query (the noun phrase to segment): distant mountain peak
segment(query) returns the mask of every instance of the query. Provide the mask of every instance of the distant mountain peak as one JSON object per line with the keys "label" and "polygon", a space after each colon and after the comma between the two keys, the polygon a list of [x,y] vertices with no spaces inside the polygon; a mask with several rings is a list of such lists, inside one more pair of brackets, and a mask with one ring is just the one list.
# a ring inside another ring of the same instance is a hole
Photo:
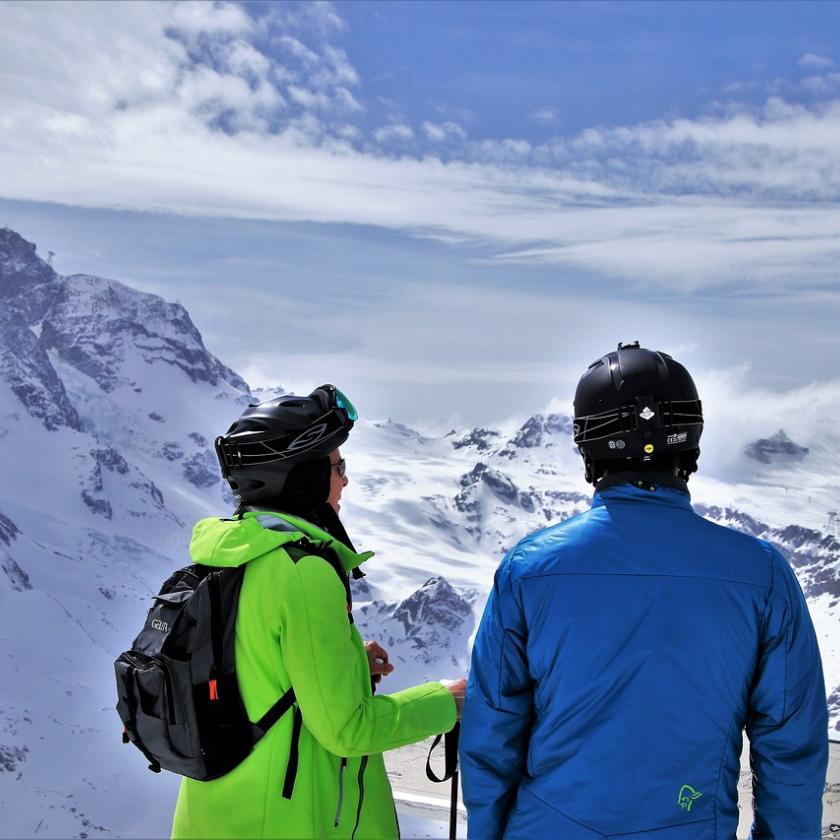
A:
{"label": "distant mountain peak", "polygon": [[[157,295],[141,292],[115,280],[80,273],[63,278],[37,254],[35,245],[10,228],[0,229],[0,381],[4,381],[25,407],[51,431],[63,426],[81,430],[81,419],[49,354],[57,354],[61,361],[94,380],[106,394],[124,386],[136,389],[137,364],[158,365],[162,362],[182,370],[193,383],[205,382],[215,388],[224,383],[247,397],[251,394],[245,381],[206,350],[202,337],[182,305],[168,302]],[[210,480],[196,474],[197,481]]]}
{"label": "distant mountain peak", "polygon": [[[453,448],[458,449],[469,447],[475,447],[477,451],[487,451],[495,441],[500,437],[500,433],[496,430],[480,427],[471,430],[465,434],[451,441]],[[448,436],[454,434],[454,432],[450,432]]]}
{"label": "distant mountain peak", "polygon": [[768,438],[762,438],[752,442],[745,447],[745,454],[753,459],[766,464],[781,460],[802,460],[809,452],[808,448],[795,443],[782,428],[776,434]]}
{"label": "distant mountain peak", "polygon": [[0,229],[0,300],[9,300],[37,286],[56,282],[57,275],[50,265],[37,254],[36,244],[30,242],[12,229],[6,227]]}
{"label": "distant mountain peak", "polygon": [[124,370],[132,355],[137,354],[148,364],[163,362],[181,368],[193,382],[204,381],[214,386],[224,381],[237,390],[247,393],[249,388],[244,381],[206,350],[201,336],[183,305],[168,302],[160,296],[136,290],[118,281],[84,274],[76,274],[65,277],[43,322],[41,340],[46,349],[57,351],[63,360],[92,378],[107,392],[129,383],[130,377]]}
{"label": "distant mountain peak", "polygon": [[36,245],[30,242],[18,233],[10,228],[4,227],[0,229],[0,263],[14,259],[27,260],[38,259],[36,252]]}
{"label": "distant mountain peak", "polygon": [[545,436],[560,434],[571,437],[572,423],[567,415],[555,413],[546,414],[538,413],[525,421],[511,441],[511,445],[522,448],[534,448],[543,444]]}

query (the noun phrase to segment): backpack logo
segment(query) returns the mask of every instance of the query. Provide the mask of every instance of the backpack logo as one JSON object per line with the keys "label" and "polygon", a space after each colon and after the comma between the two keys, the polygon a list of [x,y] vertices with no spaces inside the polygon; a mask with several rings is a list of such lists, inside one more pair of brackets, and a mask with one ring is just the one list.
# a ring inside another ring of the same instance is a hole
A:
{"label": "backpack logo", "polygon": [[678,803],[681,808],[687,812],[691,811],[693,803],[703,795],[703,794],[697,791],[690,785],[683,785],[680,790],[678,796]]}
{"label": "backpack logo", "polygon": [[167,623],[158,619],[154,619],[151,623],[152,628],[164,632],[168,632],[169,628]]}
{"label": "backpack logo", "polygon": [[655,412],[648,406],[645,406],[641,412],[639,416],[646,421],[649,420],[655,416]]}

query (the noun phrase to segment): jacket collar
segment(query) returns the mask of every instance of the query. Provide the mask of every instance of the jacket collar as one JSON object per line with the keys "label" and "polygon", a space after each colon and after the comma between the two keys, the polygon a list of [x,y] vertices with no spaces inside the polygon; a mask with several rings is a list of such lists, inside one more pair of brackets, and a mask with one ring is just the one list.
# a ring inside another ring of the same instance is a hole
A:
{"label": "jacket collar", "polygon": [[264,527],[268,527],[273,531],[287,532],[295,536],[283,540],[283,542],[304,537],[311,542],[324,547],[328,547],[335,552],[345,570],[350,573],[375,554],[371,551],[359,552],[354,551],[319,527],[298,517],[274,511],[261,511],[254,507],[245,512],[243,519],[254,518]]}
{"label": "jacket collar", "polygon": [[669,473],[661,472],[626,471],[610,475],[599,481],[593,499],[592,508],[602,506],[612,501],[645,502],[664,504],[687,509],[691,509],[689,489],[685,481]]}

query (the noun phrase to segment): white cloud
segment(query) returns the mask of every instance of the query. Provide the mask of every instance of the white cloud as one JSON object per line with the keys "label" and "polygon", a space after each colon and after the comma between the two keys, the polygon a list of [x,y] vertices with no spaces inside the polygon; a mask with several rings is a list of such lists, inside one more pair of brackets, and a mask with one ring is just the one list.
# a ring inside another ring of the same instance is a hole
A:
{"label": "white cloud", "polygon": [[358,85],[360,80],[357,71],[350,63],[345,50],[327,45],[324,48],[324,55],[332,69],[334,75],[331,80],[338,84],[345,85]]}
{"label": "white cloud", "polygon": [[[824,473],[826,484],[830,484],[836,460],[836,448],[839,443],[834,419],[840,410],[840,380],[809,381],[788,389],[757,387],[754,382],[757,372],[746,362],[727,369],[700,371],[695,377],[704,406],[705,424],[701,446],[704,453],[700,462],[719,476],[731,479],[746,479],[745,468],[751,463],[744,456],[744,448],[756,439],[769,437],[782,429],[796,442],[809,448],[809,492],[814,492],[814,477],[821,472],[813,464],[822,460],[826,465]],[[789,469],[785,483],[797,484],[796,472]]]}
{"label": "white cloud", "polygon": [[329,110],[331,102],[329,98],[326,94],[318,92],[314,92],[295,85],[290,85],[288,89],[288,93],[293,100],[307,109],[314,109]]}
{"label": "white cloud", "polygon": [[533,151],[532,145],[524,139],[506,138],[501,140],[487,139],[476,142],[472,146],[473,153],[478,159],[500,165],[511,164],[521,165],[528,162],[529,157]]}
{"label": "white cloud", "polygon": [[374,132],[374,139],[381,144],[404,143],[414,141],[415,134],[413,130],[409,125],[402,123],[396,123],[381,127]]}
{"label": "white cloud", "polygon": [[555,125],[559,122],[561,113],[560,109],[554,106],[547,106],[533,111],[528,115],[532,121],[544,126],[550,126]]}
{"label": "white cloud", "polygon": [[278,43],[293,56],[297,59],[309,65],[316,65],[320,60],[318,55],[295,37],[288,35],[284,35],[278,38]]}
{"label": "white cloud", "polygon": [[460,125],[452,121],[446,121],[442,123],[436,123],[428,121],[424,121],[422,127],[425,135],[428,140],[434,143],[441,143],[450,140],[458,140],[462,141],[466,139],[466,132]]}
{"label": "white cloud", "polygon": [[833,67],[835,63],[831,58],[817,54],[807,52],[800,58],[798,63],[802,66],[806,67],[825,68],[829,68]]}
{"label": "white cloud", "polygon": [[364,106],[360,104],[350,91],[342,87],[337,87],[334,92],[334,101],[338,110],[344,113],[358,113],[364,111]]}
{"label": "white cloud", "polygon": [[[837,284],[840,249],[840,100],[806,106],[771,97],[759,111],[736,107],[722,116],[654,121],[610,129],[587,129],[574,138],[533,146],[521,137],[469,142],[459,122],[423,122],[422,143],[448,143],[461,159],[395,157],[351,147],[364,141],[351,118],[362,110],[359,79],[346,53],[323,39],[335,10],[271,9],[275,21],[293,21],[295,35],[273,31],[289,63],[257,47],[266,40],[265,21],[252,22],[239,7],[211,4],[36,4],[0,3],[0,171],[3,196],[84,206],[125,207],[193,214],[371,224],[449,240],[483,242],[502,262],[537,261],[608,273],[675,288],[739,283],[746,288]],[[381,145],[424,149],[410,124],[394,121],[372,134]],[[195,40],[212,33],[213,66],[189,58],[188,47],[165,34],[177,23]],[[319,31],[313,41],[303,23]]]}
{"label": "white cloud", "polygon": [[801,85],[804,89],[817,94],[825,94],[840,91],[840,73],[836,72],[822,75],[817,75],[809,76],[802,80]]}
{"label": "white cloud", "polygon": [[227,60],[228,67],[237,73],[242,74],[250,73],[259,78],[266,77],[271,67],[271,62],[267,57],[244,40],[238,39],[229,45]]}
{"label": "white cloud", "polygon": [[170,12],[172,25],[183,33],[193,36],[213,34],[239,34],[252,31],[254,27],[253,21],[241,7],[233,3],[213,3],[202,0],[184,0],[173,5]]}
{"label": "white cloud", "polygon": [[285,28],[303,31],[313,31],[322,36],[328,36],[347,29],[347,24],[334,8],[333,4],[324,0],[309,0],[309,2],[295,3],[273,3],[265,20],[268,25],[278,25]]}

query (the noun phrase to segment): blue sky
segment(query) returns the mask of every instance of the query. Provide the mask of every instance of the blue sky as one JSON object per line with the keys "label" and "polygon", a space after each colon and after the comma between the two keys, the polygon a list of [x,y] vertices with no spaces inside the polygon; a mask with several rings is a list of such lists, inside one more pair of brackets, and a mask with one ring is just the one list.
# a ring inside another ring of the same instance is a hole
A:
{"label": "blue sky", "polygon": [[751,101],[761,103],[760,89],[770,79],[788,77],[800,58],[808,52],[830,55],[836,48],[836,33],[840,27],[840,5],[835,3],[499,2],[486,3],[368,2],[356,1],[335,6],[350,24],[344,40],[370,96],[391,100],[414,121],[428,119],[438,108],[453,115],[469,114],[471,134],[488,139],[517,135],[536,143],[556,132],[572,133],[594,126],[617,126],[673,115],[692,116],[705,112],[712,98],[727,98],[727,87],[738,81],[755,87]]}
{"label": "blue sky", "polygon": [[839,409],[836,367],[840,297],[840,51],[835,45],[840,3],[329,3],[312,4],[232,3],[36,4],[0,4],[0,219],[56,254],[57,269],[109,275],[187,305],[211,350],[254,382],[302,388],[334,379],[370,414],[433,426],[493,422],[543,409],[554,397],[566,409],[578,374],[597,356],[630,338],[674,353],[697,373],[709,396],[755,418],[767,434],[804,413]]}

